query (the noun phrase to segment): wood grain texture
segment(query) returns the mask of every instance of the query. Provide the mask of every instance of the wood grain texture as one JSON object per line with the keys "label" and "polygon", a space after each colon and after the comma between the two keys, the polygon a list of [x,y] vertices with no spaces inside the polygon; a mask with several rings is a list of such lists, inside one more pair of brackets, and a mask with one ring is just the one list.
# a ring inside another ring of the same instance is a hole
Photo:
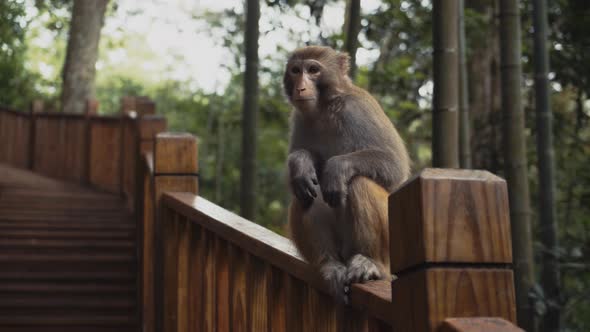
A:
{"label": "wood grain texture", "polygon": [[249,331],[267,331],[269,326],[268,307],[268,289],[270,282],[270,269],[264,262],[254,256],[250,256],[247,268],[247,313],[248,317]]}
{"label": "wood grain texture", "polygon": [[443,262],[512,263],[512,258],[507,194],[505,181],[485,171],[459,170],[425,169],[390,196],[389,203],[391,254],[391,267],[393,274],[425,262]]}
{"label": "wood grain texture", "polygon": [[122,126],[120,118],[90,117],[90,137],[89,180],[92,185],[105,190],[116,193],[121,192],[121,180],[122,164],[121,160],[122,134]]}
{"label": "wood grain texture", "polygon": [[515,300],[512,271],[505,269],[465,268],[467,269],[434,268],[414,272],[392,282],[392,325],[402,330],[421,332],[426,331],[435,331],[447,317],[474,317],[481,316],[500,317],[512,322],[516,320]]}
{"label": "wood grain texture", "polygon": [[217,303],[216,294],[217,279],[216,276],[216,254],[215,250],[216,240],[215,236],[210,232],[203,229],[202,233],[205,235],[201,240],[203,242],[202,251],[203,260],[201,268],[201,272],[203,275],[203,295],[202,299],[204,308],[203,315],[203,331],[218,331],[216,320]]}
{"label": "wood grain texture", "polygon": [[197,142],[195,137],[189,134],[177,133],[161,133],[156,135],[155,154],[155,174],[194,174],[198,173],[197,153]]}
{"label": "wood grain texture", "polygon": [[287,286],[289,275],[271,266],[270,277],[268,292],[268,307],[269,329],[271,331],[287,331],[287,320],[288,312],[291,310],[292,304],[287,302]]}
{"label": "wood grain texture", "polygon": [[204,307],[206,302],[204,296],[205,296],[203,268],[203,264],[205,257],[205,247],[206,235],[204,230],[199,226],[194,224],[189,232],[191,238],[190,245],[189,268],[188,301],[188,327],[184,330],[178,331],[204,331],[203,319]]}
{"label": "wood grain texture", "polygon": [[524,330],[505,320],[500,318],[490,317],[478,317],[474,318],[449,318],[444,321],[438,332],[524,332]]}
{"label": "wood grain texture", "polygon": [[289,275],[285,280],[286,282],[286,298],[289,305],[289,309],[287,312],[287,331],[294,332],[304,331],[304,317],[306,289],[305,283]]}
{"label": "wood grain texture", "polygon": [[[192,223],[188,222],[185,220],[179,220],[178,229],[178,237],[177,274],[177,327],[176,331],[189,331],[189,316],[198,314],[191,311],[188,302],[189,294],[189,290],[194,282],[198,284],[199,280],[194,280],[191,272],[190,274],[191,265],[193,264],[191,255],[192,241],[193,240]],[[199,226],[195,225],[196,229]]]}
{"label": "wood grain texture", "polygon": [[142,293],[143,308],[142,315],[144,323],[144,332],[154,332],[156,328],[155,324],[156,322],[155,317],[156,313],[155,308],[155,273],[156,245],[155,222],[154,215],[155,211],[154,200],[155,199],[153,178],[146,160],[142,164],[143,184],[143,188],[142,192],[143,196],[142,213],[141,237],[142,245],[141,255],[142,263]]}
{"label": "wood grain texture", "polygon": [[[176,222],[169,220],[163,224],[163,246],[164,251],[163,272],[163,326],[165,332],[169,332],[176,331],[177,327],[177,309],[178,301],[177,297],[178,267],[178,255],[179,233],[180,222],[177,219]],[[181,218],[177,216],[175,218]]]}
{"label": "wood grain texture", "polygon": [[230,246],[230,289],[231,306],[230,317],[231,331],[239,332],[242,331],[248,331],[247,302],[247,278],[246,274],[248,262],[248,255],[238,247]]}
{"label": "wood grain texture", "polygon": [[230,297],[230,282],[229,259],[229,244],[225,241],[216,236],[215,245],[215,271],[216,283],[215,287],[216,309],[216,325],[217,331],[224,332],[230,331],[230,306],[231,302]]}

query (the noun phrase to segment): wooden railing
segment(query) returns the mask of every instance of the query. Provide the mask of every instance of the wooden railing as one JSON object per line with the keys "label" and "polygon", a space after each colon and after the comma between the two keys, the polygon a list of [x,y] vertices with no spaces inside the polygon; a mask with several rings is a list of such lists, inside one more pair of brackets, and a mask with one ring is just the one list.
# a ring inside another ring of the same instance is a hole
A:
{"label": "wooden railing", "polygon": [[40,103],[35,102],[29,111],[21,112],[0,106],[0,163],[5,163],[16,167],[30,169],[40,174],[56,178],[89,185],[109,192],[122,194],[128,199],[130,210],[135,208],[136,185],[139,151],[152,150],[154,134],[166,130],[165,118],[154,115],[155,104],[145,97],[126,97],[122,99],[121,113],[114,116],[97,116],[98,102],[88,100],[86,114],[70,114],[55,112],[43,112]]}
{"label": "wooden railing", "polygon": [[379,281],[353,285],[351,292],[351,307],[335,304],[317,273],[299,255],[288,239],[238,216],[198,196],[197,141],[188,134],[157,133],[165,131],[165,120],[153,115],[154,104],[144,98],[125,98],[122,104],[122,115],[111,117],[95,116],[96,103],[89,103],[87,115],[72,115],[32,111],[24,114],[0,107],[0,162],[31,169],[39,173],[90,185],[126,196],[138,220],[139,263],[142,331],[366,331],[518,331],[512,323],[516,321],[507,195],[505,181],[486,172],[431,169],[425,169],[391,195],[389,201],[391,256],[391,271],[397,278],[392,282]]}
{"label": "wooden railing", "polygon": [[454,331],[521,331],[512,324],[516,319],[507,195],[505,181],[484,171],[428,169],[421,172],[390,196],[391,270],[398,277],[393,282],[379,281],[353,285],[351,293],[351,306],[337,305],[328,294],[326,287],[314,269],[304,261],[288,239],[236,215],[198,196],[197,139],[186,135],[160,134],[156,139],[154,154],[144,154],[143,163],[143,276],[143,311],[144,331]]}

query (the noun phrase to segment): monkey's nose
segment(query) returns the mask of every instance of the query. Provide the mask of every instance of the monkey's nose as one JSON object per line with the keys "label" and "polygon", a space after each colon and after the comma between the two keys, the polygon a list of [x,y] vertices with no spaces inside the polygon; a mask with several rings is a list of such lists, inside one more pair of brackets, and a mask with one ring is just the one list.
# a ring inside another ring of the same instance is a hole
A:
{"label": "monkey's nose", "polygon": [[307,89],[305,88],[297,88],[298,93],[299,92],[302,92]]}

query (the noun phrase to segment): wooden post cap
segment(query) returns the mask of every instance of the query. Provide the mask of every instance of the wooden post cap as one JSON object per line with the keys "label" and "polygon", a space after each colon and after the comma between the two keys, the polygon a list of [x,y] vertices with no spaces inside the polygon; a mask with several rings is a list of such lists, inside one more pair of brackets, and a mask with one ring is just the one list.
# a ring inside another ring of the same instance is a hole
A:
{"label": "wooden post cap", "polygon": [[510,322],[500,318],[494,317],[475,317],[473,318],[449,318],[444,321],[439,330],[439,332],[524,332],[524,330],[516,326]]}
{"label": "wooden post cap", "polygon": [[507,188],[504,180],[486,171],[445,169],[424,169],[395,192],[389,198],[389,213],[391,270],[395,274],[415,266],[432,263],[512,263],[512,258]]}
{"label": "wooden post cap", "polygon": [[154,170],[157,175],[180,175],[185,174],[195,175],[198,173],[197,152],[197,139],[193,135],[186,133],[171,133],[167,132],[157,134],[155,144],[155,153]]}

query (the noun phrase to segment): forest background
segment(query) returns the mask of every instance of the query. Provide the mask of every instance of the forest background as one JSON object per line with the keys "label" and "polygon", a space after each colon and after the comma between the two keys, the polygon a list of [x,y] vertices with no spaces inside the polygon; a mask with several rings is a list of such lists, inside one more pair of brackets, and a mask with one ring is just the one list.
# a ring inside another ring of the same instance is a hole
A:
{"label": "forest background", "polygon": [[[200,138],[200,186],[202,195],[230,210],[240,212],[240,168],[244,69],[246,65],[244,44],[245,10],[242,1],[143,1],[119,0],[109,2],[101,35],[95,89],[101,114],[119,113],[119,99],[126,95],[147,95],[156,102],[158,113],[165,115],[172,130],[192,132]],[[530,291],[538,317],[552,308],[560,308],[563,331],[590,331],[590,319],[590,95],[590,1],[556,0],[548,2],[548,22],[550,99],[553,116],[555,171],[555,206],[559,245],[549,253],[559,261],[561,295],[557,298],[546,297],[539,283]],[[414,171],[431,165],[433,72],[432,53],[432,2],[425,0],[362,0],[356,59],[355,82],[375,95],[406,141],[414,163]],[[283,234],[289,197],[285,179],[285,162],[288,145],[288,121],[290,109],[282,92],[282,74],[285,58],[297,46],[319,44],[345,49],[350,2],[330,0],[268,0],[260,3],[259,42],[259,80],[256,164],[256,199],[252,220]],[[26,111],[31,100],[42,99],[47,110],[59,111],[62,76],[73,2],[65,0],[7,0],[0,3],[0,103]],[[505,160],[503,155],[498,0],[467,0],[465,4],[465,42],[472,167],[487,170],[503,176]],[[539,239],[539,182],[537,164],[533,50],[532,1],[519,1],[522,50],[522,100],[525,117],[526,153],[535,264],[540,265],[548,250]]]}

